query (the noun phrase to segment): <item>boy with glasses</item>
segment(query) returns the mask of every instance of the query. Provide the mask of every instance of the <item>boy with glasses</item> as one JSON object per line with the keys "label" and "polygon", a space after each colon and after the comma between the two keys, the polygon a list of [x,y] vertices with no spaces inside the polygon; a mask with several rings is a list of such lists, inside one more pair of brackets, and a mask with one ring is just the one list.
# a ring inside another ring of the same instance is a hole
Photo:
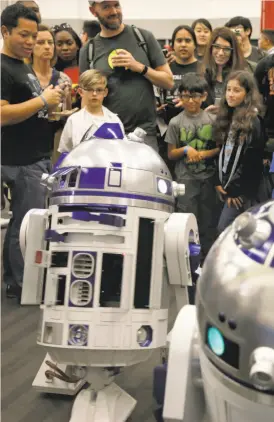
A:
{"label": "boy with glasses", "polygon": [[206,100],[208,87],[205,78],[195,73],[189,73],[183,76],[181,85],[179,89],[181,99],[184,110],[177,116],[170,121],[165,140],[168,144],[168,158],[176,161],[175,171],[176,181],[185,184],[186,194],[182,197],[178,198],[177,207],[179,212],[193,213],[197,217],[202,249],[202,258],[204,258],[209,250],[214,240],[215,235],[214,220],[214,210],[216,202],[216,197],[214,185],[214,176],[216,167],[214,158],[219,152],[219,148],[217,148],[212,139],[212,126],[215,116],[202,109],[202,103]]}
{"label": "boy with glasses", "polygon": [[62,134],[58,150],[60,153],[69,152],[82,142],[90,139],[95,132],[105,123],[119,123],[124,134],[124,128],[122,123],[118,116],[103,106],[104,98],[108,95],[107,80],[105,76],[98,70],[88,70],[82,74],[79,81],[79,94],[81,95],[84,108],[70,117],[67,121]]}

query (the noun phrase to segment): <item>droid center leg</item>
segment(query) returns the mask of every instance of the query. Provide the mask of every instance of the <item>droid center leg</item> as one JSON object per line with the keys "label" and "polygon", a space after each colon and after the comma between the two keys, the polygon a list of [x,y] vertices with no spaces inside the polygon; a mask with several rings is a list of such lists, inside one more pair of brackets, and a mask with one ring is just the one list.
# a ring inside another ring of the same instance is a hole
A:
{"label": "droid center leg", "polygon": [[88,368],[87,372],[86,379],[90,384],[89,388],[81,391],[76,398],[73,407],[70,422],[115,422],[125,422],[134,410],[137,402],[129,395],[117,385],[114,383],[115,371],[102,368]]}

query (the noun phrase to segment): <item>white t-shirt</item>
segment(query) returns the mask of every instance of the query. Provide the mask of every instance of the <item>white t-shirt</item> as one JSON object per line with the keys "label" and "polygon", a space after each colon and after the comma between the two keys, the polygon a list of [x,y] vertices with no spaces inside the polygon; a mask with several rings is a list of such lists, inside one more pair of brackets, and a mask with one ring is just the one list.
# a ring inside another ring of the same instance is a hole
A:
{"label": "white t-shirt", "polygon": [[121,127],[123,133],[125,134],[124,127],[121,121],[118,116],[110,111],[110,110],[103,106],[102,108],[103,112],[103,116],[97,116],[93,115],[84,108],[80,111],[76,113],[69,117],[64,128],[62,133],[58,150],[61,153],[65,152],[69,152],[77,146],[82,140],[86,133],[85,139],[87,139],[93,135],[104,123],[119,123]]}

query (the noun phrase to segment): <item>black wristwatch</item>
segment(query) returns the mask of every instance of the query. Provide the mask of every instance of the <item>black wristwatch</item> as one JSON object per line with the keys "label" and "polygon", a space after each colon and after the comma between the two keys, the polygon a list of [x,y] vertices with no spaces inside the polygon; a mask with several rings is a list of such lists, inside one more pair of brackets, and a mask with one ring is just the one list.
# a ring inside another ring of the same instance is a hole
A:
{"label": "black wristwatch", "polygon": [[144,74],[145,76],[148,71],[148,66],[145,65],[143,70],[140,74],[144,76]]}

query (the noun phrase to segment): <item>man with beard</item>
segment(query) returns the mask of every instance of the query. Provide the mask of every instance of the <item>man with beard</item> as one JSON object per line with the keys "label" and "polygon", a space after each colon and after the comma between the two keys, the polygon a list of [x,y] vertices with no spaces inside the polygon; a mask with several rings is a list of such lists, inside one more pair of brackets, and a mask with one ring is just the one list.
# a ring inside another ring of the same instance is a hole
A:
{"label": "man with beard", "polygon": [[[104,105],[119,116],[124,125],[126,133],[132,132],[136,127],[140,127],[146,131],[147,135],[145,142],[158,151],[156,127],[156,103],[153,89],[153,85],[170,90],[173,86],[173,76],[159,45],[152,33],[145,30],[138,30],[144,42],[140,42],[133,27],[124,24],[120,2],[115,0],[107,1],[100,0],[94,1],[89,0],[91,13],[99,20],[101,27],[101,32],[94,38],[92,46],[93,53],[91,63],[88,62],[88,53],[86,67],[79,70],[83,72],[89,68],[97,69],[107,74],[109,94],[105,100]],[[87,52],[90,45],[87,45]]]}

